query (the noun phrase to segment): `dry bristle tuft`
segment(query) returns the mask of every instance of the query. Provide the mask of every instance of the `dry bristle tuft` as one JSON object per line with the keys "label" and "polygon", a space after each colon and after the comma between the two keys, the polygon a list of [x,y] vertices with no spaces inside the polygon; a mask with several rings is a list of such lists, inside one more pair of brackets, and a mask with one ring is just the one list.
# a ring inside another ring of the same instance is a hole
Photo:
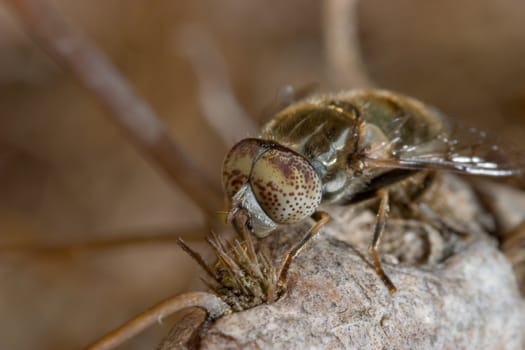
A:
{"label": "dry bristle tuft", "polygon": [[179,242],[180,246],[206,271],[211,280],[204,279],[204,283],[224,301],[231,306],[234,311],[240,311],[254,307],[263,303],[269,303],[277,300],[281,293],[278,286],[277,270],[267,250],[256,250],[251,234],[243,235],[244,241],[235,240],[229,244],[213,232],[207,239],[217,258],[217,262],[212,266],[206,263],[201,256],[186,245],[183,241]]}

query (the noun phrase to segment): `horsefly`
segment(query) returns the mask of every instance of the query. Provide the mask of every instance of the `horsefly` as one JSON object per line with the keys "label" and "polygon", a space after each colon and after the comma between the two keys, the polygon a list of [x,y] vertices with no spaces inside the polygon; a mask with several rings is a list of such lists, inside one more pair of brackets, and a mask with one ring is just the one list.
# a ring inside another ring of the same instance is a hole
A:
{"label": "horsefly", "polygon": [[[437,171],[449,171],[465,174],[501,177],[519,174],[523,170],[519,164],[502,160],[506,152],[487,140],[485,133],[472,129],[454,128],[438,110],[410,97],[382,90],[357,90],[335,94],[315,96],[288,106],[278,113],[263,128],[259,138],[244,139],[233,147],[224,160],[222,176],[224,189],[229,200],[228,221],[239,229],[246,229],[256,237],[265,237],[281,225],[293,224],[311,216],[315,222],[300,241],[288,251],[278,272],[278,281],[280,288],[285,285],[290,264],[304,246],[330,218],[328,214],[317,209],[323,203],[348,205],[375,198],[379,201],[376,223],[369,249],[377,274],[393,294],[397,289],[383,270],[377,250],[388,216],[390,205],[402,205],[420,196],[433,180]],[[236,222],[242,222],[243,227],[239,228]]]}

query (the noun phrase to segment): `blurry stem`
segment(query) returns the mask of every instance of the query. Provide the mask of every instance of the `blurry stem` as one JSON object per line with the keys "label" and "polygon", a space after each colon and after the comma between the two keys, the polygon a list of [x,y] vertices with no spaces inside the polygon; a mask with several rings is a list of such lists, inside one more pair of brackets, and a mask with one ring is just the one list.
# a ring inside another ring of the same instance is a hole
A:
{"label": "blurry stem", "polygon": [[230,310],[229,306],[223,302],[220,298],[212,294],[201,292],[192,292],[172,297],[156,305],[150,309],[132,319],[94,343],[87,347],[88,350],[100,350],[113,349],[125,342],[127,340],[135,336],[147,328],[158,322],[161,322],[163,318],[187,308],[194,307],[198,307],[207,311],[209,318],[214,319],[219,317],[229,312]]}
{"label": "blurry stem", "polygon": [[239,104],[230,81],[226,62],[219,48],[214,43],[213,36],[197,25],[188,24],[178,29],[178,42],[179,52],[189,60],[197,76],[199,84],[199,97],[201,110],[206,122],[211,126],[217,135],[221,137],[223,141],[228,148],[247,135],[256,135],[257,128],[255,123]]}
{"label": "blurry stem", "polygon": [[81,84],[95,95],[111,112],[109,116],[114,123],[123,130],[135,147],[162,168],[180,187],[210,218],[223,204],[219,188],[189,159],[183,153],[168,134],[165,127],[153,110],[134,90],[126,80],[111,63],[105,54],[67,25],[45,0],[3,0],[12,7],[34,40],[62,65],[71,71]]}
{"label": "blurry stem", "polygon": [[366,67],[361,56],[358,33],[358,21],[357,10],[358,0],[326,0],[323,4],[323,25],[324,31],[325,51],[329,73],[332,80],[336,87],[345,89],[356,88],[365,88],[374,86],[366,71]]}
{"label": "blurry stem", "polygon": [[43,244],[32,242],[25,243],[11,244],[0,246],[0,257],[7,255],[18,254],[23,254],[46,258],[70,258],[76,255],[102,252],[107,250],[120,249],[136,246],[143,246],[146,244],[177,244],[178,239],[183,238],[190,242],[204,241],[203,239],[207,233],[207,229],[204,228],[191,231],[186,231],[152,235],[139,235],[87,241],[75,243],[57,244]]}

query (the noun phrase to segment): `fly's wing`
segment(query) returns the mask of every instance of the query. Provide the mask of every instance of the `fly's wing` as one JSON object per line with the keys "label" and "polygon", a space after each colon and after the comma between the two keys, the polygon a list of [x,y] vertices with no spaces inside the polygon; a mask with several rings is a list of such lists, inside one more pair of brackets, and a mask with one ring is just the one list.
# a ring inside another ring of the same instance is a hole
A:
{"label": "fly's wing", "polygon": [[440,130],[418,142],[406,142],[406,137],[402,137],[403,129],[410,121],[410,117],[402,116],[393,120],[391,127],[386,131],[389,141],[377,146],[389,149],[389,157],[377,158],[373,156],[379,152],[369,152],[364,161],[367,166],[384,168],[441,170],[467,174],[501,177],[518,175],[523,174],[525,167],[525,156],[514,147],[505,144],[500,140],[489,136],[486,132],[476,129],[448,123]]}

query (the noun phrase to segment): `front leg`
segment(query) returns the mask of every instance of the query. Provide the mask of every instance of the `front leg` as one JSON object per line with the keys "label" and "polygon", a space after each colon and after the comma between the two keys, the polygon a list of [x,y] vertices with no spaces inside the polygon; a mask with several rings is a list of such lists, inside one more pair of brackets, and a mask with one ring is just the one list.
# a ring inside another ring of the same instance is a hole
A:
{"label": "front leg", "polygon": [[331,218],[329,214],[325,212],[321,211],[316,211],[311,217],[316,221],[310,228],[301,240],[288,251],[279,270],[278,277],[278,286],[281,291],[286,284],[288,271],[291,264],[293,260],[300,252],[307,242],[309,242],[319,231]]}
{"label": "front leg", "polygon": [[373,259],[376,273],[387,287],[392,295],[397,291],[395,286],[389,278],[385,273],[382,267],[377,251],[386,223],[388,217],[389,211],[389,194],[386,189],[382,189],[377,192],[377,194],[380,199],[379,208],[378,208],[376,225],[374,231],[373,239],[369,247],[369,251]]}

